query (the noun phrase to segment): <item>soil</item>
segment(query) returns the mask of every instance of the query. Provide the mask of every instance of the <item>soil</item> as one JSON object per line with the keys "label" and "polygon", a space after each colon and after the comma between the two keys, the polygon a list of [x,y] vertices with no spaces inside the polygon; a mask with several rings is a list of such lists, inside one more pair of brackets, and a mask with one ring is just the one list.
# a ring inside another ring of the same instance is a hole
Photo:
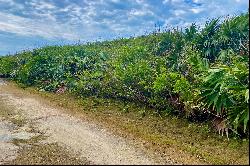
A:
{"label": "soil", "polygon": [[[14,93],[5,89],[6,84],[7,83],[0,79],[0,103],[2,108],[8,115],[0,119],[0,150],[4,153],[0,153],[0,164],[14,164],[18,163],[27,164],[37,163],[42,164],[55,164],[55,161],[61,161],[59,164],[65,163],[70,164],[90,164],[134,164],[161,164],[163,163],[158,163],[152,158],[146,154],[141,149],[134,147],[132,143],[120,137],[108,132],[106,129],[101,127],[96,124],[84,121],[83,120],[68,114],[61,110],[52,107],[43,103],[35,98]],[[14,124],[13,117],[24,117],[25,124],[18,126]],[[35,142],[31,142],[32,138],[37,136],[43,136],[43,139],[37,140]],[[171,162],[163,164],[172,164]],[[53,152],[58,154],[52,155]],[[74,159],[70,156],[75,156]]]}

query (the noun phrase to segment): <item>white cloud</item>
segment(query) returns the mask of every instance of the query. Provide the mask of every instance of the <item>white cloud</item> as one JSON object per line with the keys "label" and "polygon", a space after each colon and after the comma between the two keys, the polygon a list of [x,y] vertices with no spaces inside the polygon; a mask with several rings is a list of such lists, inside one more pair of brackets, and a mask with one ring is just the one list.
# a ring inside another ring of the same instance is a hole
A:
{"label": "white cloud", "polygon": [[128,13],[131,15],[137,16],[141,16],[146,15],[146,12],[138,10],[132,9],[134,10],[132,10]]}
{"label": "white cloud", "polygon": [[197,14],[203,11],[203,9],[201,8],[191,8],[190,10],[195,14]]}
{"label": "white cloud", "polygon": [[29,36],[41,36],[47,38],[57,38],[59,37],[71,40],[77,38],[77,34],[72,33],[72,29],[64,25],[55,23],[55,22],[44,20],[39,21],[37,20],[35,21],[31,19],[25,18],[11,14],[0,12],[0,31],[1,31],[18,34],[18,35]]}
{"label": "white cloud", "polygon": [[56,9],[56,6],[53,4],[43,0],[37,1],[38,0],[34,0],[30,1],[26,2],[26,3],[31,5],[34,9],[39,10],[44,10],[49,9],[47,10]]}
{"label": "white cloud", "polygon": [[133,9],[127,14],[130,16],[142,16],[149,15],[153,15],[152,11],[148,10],[144,8],[144,9],[139,10],[137,9]]}
{"label": "white cloud", "polygon": [[186,13],[186,11],[184,10],[173,10],[173,14],[176,16],[180,16]]}
{"label": "white cloud", "polygon": [[161,3],[166,4],[171,0],[165,0]]}
{"label": "white cloud", "polygon": [[111,2],[117,3],[121,1],[119,0],[111,0]]}
{"label": "white cloud", "polygon": [[194,3],[200,3],[200,0],[193,0]]}
{"label": "white cloud", "polygon": [[183,3],[183,0],[171,0],[172,3]]}
{"label": "white cloud", "polygon": [[136,3],[140,4],[144,4],[144,0],[136,0]]}
{"label": "white cloud", "polygon": [[163,0],[163,2],[161,3],[165,4],[169,3],[174,4],[183,3],[183,0]]}
{"label": "white cloud", "polygon": [[23,10],[24,8],[24,6],[22,4],[16,3],[12,0],[0,0],[0,3],[7,4],[10,6],[11,6],[19,10]]}

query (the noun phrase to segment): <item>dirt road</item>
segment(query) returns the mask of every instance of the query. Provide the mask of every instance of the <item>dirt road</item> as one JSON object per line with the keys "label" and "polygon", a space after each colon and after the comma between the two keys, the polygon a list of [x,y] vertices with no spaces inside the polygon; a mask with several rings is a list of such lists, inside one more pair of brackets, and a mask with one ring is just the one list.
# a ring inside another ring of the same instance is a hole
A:
{"label": "dirt road", "polygon": [[[83,121],[83,120],[68,114],[60,110],[47,105],[36,99],[28,96],[19,95],[5,88],[8,84],[0,79],[0,103],[1,109],[10,110],[14,119],[17,117],[23,117],[25,124],[19,126],[9,120],[9,115],[4,118],[0,118],[0,152],[0,164],[11,161],[18,155],[17,153],[21,147],[13,143],[13,139],[22,139],[20,140],[30,139],[42,132],[45,137],[38,142],[39,144],[56,143],[67,150],[70,154],[75,155],[81,159],[85,159],[93,164],[157,164],[153,159],[148,156],[140,149],[136,148],[128,141],[120,137],[113,135],[103,128],[99,127],[98,125]],[[31,130],[35,128],[35,132]]]}

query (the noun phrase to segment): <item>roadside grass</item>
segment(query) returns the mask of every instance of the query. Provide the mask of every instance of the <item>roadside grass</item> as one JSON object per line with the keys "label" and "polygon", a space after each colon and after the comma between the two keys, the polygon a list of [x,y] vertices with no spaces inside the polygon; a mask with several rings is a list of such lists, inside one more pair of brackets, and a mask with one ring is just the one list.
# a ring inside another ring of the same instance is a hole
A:
{"label": "roadside grass", "polygon": [[9,121],[15,125],[15,126],[20,127],[24,126],[27,122],[25,118],[21,115],[13,110],[15,109],[10,106],[6,107],[4,103],[4,99],[0,96],[0,117],[4,118],[5,120]]}
{"label": "roadside grass", "polygon": [[24,147],[21,151],[17,157],[17,158],[7,164],[14,165],[37,165],[35,164],[44,165],[86,165],[90,164],[86,159],[84,160],[81,159],[76,156],[72,156],[67,150],[56,143],[52,143],[48,144],[42,144],[34,145],[30,147]]}
{"label": "roadside grass", "polygon": [[[169,157],[178,163],[193,164],[249,164],[249,139],[243,139],[232,138],[232,136],[228,142],[226,136],[223,137],[214,132],[207,123],[195,123],[169,115],[167,116],[159,116],[154,109],[145,107],[145,106],[139,104],[112,99],[108,99],[93,97],[80,98],[71,94],[60,94],[60,95],[47,92],[39,92],[33,87],[23,88],[26,90],[21,93],[28,93],[53,106],[63,108],[68,112],[80,117],[99,124],[105,127],[114,133],[133,140],[144,147],[150,154],[160,154],[163,159]],[[14,82],[9,85],[13,89],[17,86]],[[16,87],[17,92],[21,90]]]}

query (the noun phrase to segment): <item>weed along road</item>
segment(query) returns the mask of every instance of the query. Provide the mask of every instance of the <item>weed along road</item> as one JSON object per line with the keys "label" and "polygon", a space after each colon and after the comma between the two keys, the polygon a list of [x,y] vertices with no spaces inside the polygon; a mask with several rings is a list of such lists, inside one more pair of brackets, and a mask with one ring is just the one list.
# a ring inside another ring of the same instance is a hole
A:
{"label": "weed along road", "polygon": [[[30,96],[26,96],[22,89],[14,89],[1,79],[0,81],[0,96],[1,114],[0,121],[1,125],[0,130],[0,164],[7,164],[19,163],[30,164],[34,164],[38,162],[45,164],[75,163],[79,164],[158,164],[151,157],[146,155],[143,151],[135,147],[124,139],[110,133],[97,125],[82,120],[67,114],[62,110],[50,106],[44,103],[37,98]],[[40,157],[44,157],[43,161],[39,160]],[[55,151],[51,155],[48,151]],[[45,160],[49,163],[44,163]]]}

